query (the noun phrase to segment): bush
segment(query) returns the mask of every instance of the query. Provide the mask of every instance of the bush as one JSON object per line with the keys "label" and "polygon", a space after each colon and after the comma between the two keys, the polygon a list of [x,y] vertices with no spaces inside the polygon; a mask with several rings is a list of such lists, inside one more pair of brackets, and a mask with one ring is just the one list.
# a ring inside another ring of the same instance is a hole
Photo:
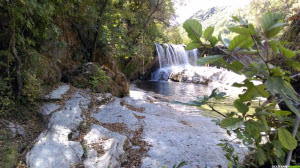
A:
{"label": "bush", "polygon": [[99,68],[95,69],[90,76],[90,78],[88,82],[93,90],[95,91],[99,91],[99,87],[102,83],[103,87],[106,85],[107,85],[109,78],[104,71]]}
{"label": "bush", "polygon": [[[192,41],[186,48],[191,49],[203,47],[214,47],[218,41],[222,42],[227,50],[221,49],[224,55],[218,55],[201,58],[198,62],[204,64],[209,63],[213,63],[218,66],[222,67],[247,77],[242,83],[236,83],[232,85],[235,87],[242,87],[246,88],[244,93],[240,94],[238,99],[234,101],[234,106],[236,110],[224,116],[225,118],[217,122],[222,128],[226,129],[229,135],[233,131],[243,144],[253,149],[242,166],[238,161],[238,156],[234,153],[234,149],[227,140],[223,140],[223,143],[219,144],[226,153],[226,158],[231,161],[229,167],[241,167],[245,166],[250,167],[267,166],[266,163],[273,164],[282,165],[291,163],[292,152],[298,145],[296,138],[300,141],[300,133],[298,129],[300,118],[300,112],[296,109],[295,105],[300,103],[300,100],[290,83],[291,79],[289,71],[284,70],[279,66],[274,66],[269,63],[272,55],[280,55],[287,60],[292,60],[299,51],[292,51],[284,47],[284,42],[279,41],[277,37],[284,25],[282,14],[272,13],[268,13],[262,17],[261,23],[263,32],[259,32],[253,25],[248,23],[241,18],[232,17],[239,25],[227,28],[231,31],[237,34],[232,40],[224,39],[219,35],[218,39],[212,35],[215,28],[210,27],[202,32],[202,26],[197,20],[191,19],[187,20],[183,25]],[[254,114],[249,113],[249,107],[253,100],[262,97],[268,99],[257,107]],[[221,97],[214,91],[211,96],[207,96],[198,102],[194,102],[190,105],[199,106],[208,103],[207,99]],[[257,61],[246,62],[239,61],[236,57],[241,55],[244,57],[251,54]],[[288,111],[277,109],[277,102],[284,102]],[[226,62],[222,57],[229,56],[236,60],[231,63]],[[262,83],[256,86],[252,81],[259,81]]]}

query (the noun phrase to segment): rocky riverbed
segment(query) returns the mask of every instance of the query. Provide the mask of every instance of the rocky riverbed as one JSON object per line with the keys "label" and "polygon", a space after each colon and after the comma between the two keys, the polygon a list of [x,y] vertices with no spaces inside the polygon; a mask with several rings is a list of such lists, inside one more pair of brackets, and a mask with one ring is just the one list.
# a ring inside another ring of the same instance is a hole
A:
{"label": "rocky riverbed", "polygon": [[[102,168],[134,167],[153,168],[165,166],[170,167],[183,161],[187,162],[186,168],[211,167],[227,167],[228,163],[222,152],[221,147],[217,146],[221,139],[232,139],[235,137],[229,137],[226,132],[208,118],[187,110],[182,110],[176,105],[170,105],[169,103],[160,101],[153,93],[139,89],[132,85],[130,89],[130,96],[122,98],[117,98],[109,94],[97,94],[93,93],[87,89],[78,89],[68,85],[62,85],[45,97],[49,101],[43,105],[40,111],[47,125],[47,129],[45,129],[35,141],[35,143],[26,155],[26,164],[30,167],[34,168],[65,167],[92,167]],[[246,150],[237,144],[235,145],[237,152],[243,153]]]}

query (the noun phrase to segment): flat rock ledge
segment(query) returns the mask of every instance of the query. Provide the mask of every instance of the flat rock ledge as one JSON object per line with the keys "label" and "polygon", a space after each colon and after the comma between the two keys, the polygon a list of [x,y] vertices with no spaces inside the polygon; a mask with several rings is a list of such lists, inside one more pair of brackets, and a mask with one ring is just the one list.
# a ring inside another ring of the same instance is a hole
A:
{"label": "flat rock ledge", "polygon": [[[41,114],[48,119],[47,129],[43,131],[35,141],[33,148],[26,154],[26,163],[28,167],[35,168],[65,168],[82,166],[90,168],[116,168],[121,167],[121,163],[127,162],[127,155],[124,150],[129,148],[131,144],[127,137],[116,132],[113,132],[99,125],[93,124],[86,135],[80,131],[89,126],[84,124],[87,123],[88,115],[86,115],[89,110],[89,105],[103,103],[112,99],[111,94],[100,94],[91,96],[91,92],[89,90],[85,90],[72,88],[72,92],[68,90],[72,87],[68,85],[62,85],[45,97],[49,99],[50,102],[43,105],[40,110]],[[95,100],[92,103],[91,99]],[[52,102],[56,100],[58,102]]]}
{"label": "flat rock ledge", "polygon": [[[132,85],[129,97],[117,98],[110,95],[112,94],[98,94],[92,93],[88,90],[78,89],[72,87],[68,85],[63,85],[55,90],[64,90],[64,93],[54,98],[62,97],[56,102],[52,102],[46,103],[41,109],[41,114],[49,117],[47,127],[36,140],[32,148],[26,155],[26,163],[28,167],[35,168],[67,168],[72,167],[105,168],[135,167],[152,168],[170,167],[183,161],[188,162],[183,168],[206,167],[227,167],[228,163],[220,146],[215,146],[223,139],[232,139],[235,137],[229,137],[224,130],[217,126],[208,118],[197,114],[179,110],[169,105],[154,98],[151,93],[138,89]],[[234,144],[236,152],[242,153],[247,150]],[[53,91],[51,94],[59,92]]]}

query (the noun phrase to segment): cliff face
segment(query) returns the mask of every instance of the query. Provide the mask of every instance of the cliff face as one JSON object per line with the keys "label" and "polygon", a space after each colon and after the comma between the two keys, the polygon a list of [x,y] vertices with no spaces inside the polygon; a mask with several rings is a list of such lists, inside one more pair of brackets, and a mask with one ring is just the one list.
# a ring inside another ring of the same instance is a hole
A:
{"label": "cliff face", "polygon": [[235,25],[234,21],[231,16],[237,16],[248,19],[249,9],[248,5],[242,6],[231,6],[227,5],[229,6],[217,6],[204,10],[200,10],[194,14],[191,18],[196,19],[200,21],[204,29],[210,26],[216,27],[215,28],[215,32],[216,34],[220,33],[224,36],[228,35],[230,33],[227,29],[227,27]]}
{"label": "cliff face", "polygon": [[213,7],[209,9],[205,10],[201,10],[194,14],[191,18],[193,18],[199,20],[203,26],[204,29],[210,26],[216,27],[215,28],[215,32],[217,33],[222,32],[222,34],[226,34],[230,33],[226,30],[226,27],[235,25],[234,24],[233,19],[232,20],[231,16],[235,15],[239,16],[241,12],[238,11],[243,11],[243,14],[246,10],[246,8],[242,9],[240,9],[236,7],[228,6],[224,6],[226,7]]}

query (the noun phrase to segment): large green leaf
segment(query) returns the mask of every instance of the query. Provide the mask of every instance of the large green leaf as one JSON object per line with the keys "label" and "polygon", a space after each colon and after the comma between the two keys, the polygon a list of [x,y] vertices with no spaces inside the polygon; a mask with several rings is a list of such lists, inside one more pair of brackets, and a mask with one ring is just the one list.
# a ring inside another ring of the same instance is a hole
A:
{"label": "large green leaf", "polygon": [[235,21],[239,22],[239,18],[236,16],[232,16],[232,17]]}
{"label": "large green leaf", "polygon": [[254,44],[253,40],[252,40],[251,36],[247,35],[237,35],[239,36],[235,36],[232,41],[230,41],[228,48],[231,51],[237,48],[237,47],[242,48],[251,48]]}
{"label": "large green leaf", "polygon": [[281,25],[283,18],[283,14],[277,13],[268,13],[264,15],[261,21],[261,25],[263,30],[264,30],[265,35],[267,38],[271,38],[277,35],[280,31],[283,25],[282,23]]}
{"label": "large green leaf", "polygon": [[257,33],[256,34],[255,30],[249,28],[243,27],[230,27],[227,29],[231,30],[231,31],[241,35],[256,35]]}
{"label": "large green leaf", "polygon": [[222,67],[226,69],[231,70],[236,73],[241,74],[241,70],[245,67],[244,66],[240,61],[233,61],[231,64],[227,62],[222,58],[218,60],[217,60],[214,64],[218,66]]}
{"label": "large green leaf", "polygon": [[281,148],[277,148],[275,147],[274,146],[273,153],[279,158],[285,155],[285,153]]}
{"label": "large green leaf", "polygon": [[256,121],[247,121],[245,124],[245,132],[249,135],[250,135],[255,138],[258,138],[260,135],[261,131],[259,123]]}
{"label": "large green leaf", "polygon": [[250,50],[254,45],[255,44],[252,38],[248,38],[247,40],[241,43],[238,47],[241,48],[245,48]]}
{"label": "large green leaf", "polygon": [[257,97],[267,97],[265,98],[269,97],[269,92],[265,91],[266,87],[266,85],[265,84],[257,85],[257,86],[255,85],[251,82],[247,80],[246,80],[244,84],[242,85],[248,88],[247,89],[245,93],[244,94],[240,94],[239,96],[241,101],[243,102],[247,101],[251,101],[253,99]]}
{"label": "large green leaf", "polygon": [[212,35],[214,31],[214,27],[208,27],[204,30],[203,35],[203,37],[207,40],[209,40]]}
{"label": "large green leaf", "polygon": [[262,18],[261,22],[261,26],[264,31],[266,31],[274,25],[278,23],[279,21],[283,19],[283,14],[279,13],[266,13]]}
{"label": "large green leaf", "polygon": [[238,111],[242,113],[243,115],[247,113],[249,111],[249,107],[242,102],[242,101],[238,99],[234,101],[234,107],[236,107]]}
{"label": "large green leaf", "polygon": [[194,42],[200,42],[200,38],[202,35],[202,27],[201,23],[198,20],[194,19],[189,19],[184,22],[183,27],[186,31],[188,33],[188,37]]}
{"label": "large green leaf", "polygon": [[292,105],[288,98],[289,97],[293,99],[294,101],[299,102],[300,102],[299,97],[298,99],[295,92],[291,87],[291,86],[286,83],[281,77],[274,77],[272,78],[267,78],[266,82],[265,83],[267,87],[271,94],[275,96],[276,92],[277,94],[278,92],[283,99],[292,112],[299,116],[300,114],[298,110]]}
{"label": "large green leaf", "polygon": [[213,37],[210,37],[209,42],[210,42],[210,46],[213,47],[217,44],[218,40],[215,36],[211,36]]}
{"label": "large green leaf", "polygon": [[278,27],[277,27],[265,32],[265,36],[268,38],[273,38],[274,37],[281,31],[282,27],[282,26]]}
{"label": "large green leaf", "polygon": [[289,111],[278,110],[274,111],[274,114],[277,116],[286,116],[291,115],[291,112]]}
{"label": "large green leaf", "polygon": [[279,43],[278,47],[279,45],[279,49],[284,56],[288,58],[293,58],[296,54],[296,53],[284,47]]}
{"label": "large green leaf", "polygon": [[199,48],[200,47],[200,43],[198,42],[191,42],[187,44],[185,48],[185,50],[192,50],[196,48]]}
{"label": "large green leaf", "polygon": [[259,147],[257,151],[257,158],[260,166],[264,164],[266,160],[266,156],[264,150],[263,152],[262,148]]}
{"label": "large green leaf", "polygon": [[210,56],[199,58],[197,62],[198,64],[203,65],[207,63],[211,63],[216,61],[222,58],[224,55],[212,55],[214,56]]}
{"label": "large green leaf", "polygon": [[242,118],[226,118],[222,120],[221,123],[221,127],[223,128],[235,130],[236,129],[243,125],[244,122]]}
{"label": "large green leaf", "polygon": [[284,128],[279,128],[278,131],[278,136],[279,140],[286,149],[291,150],[295,149],[297,146],[297,142],[296,140],[289,131]]}
{"label": "large green leaf", "polygon": [[273,152],[277,157],[281,157],[281,151],[283,150],[277,150],[279,149],[275,148],[274,147]]}
{"label": "large green leaf", "polygon": [[270,27],[269,27],[267,31],[272,31],[270,30],[274,29],[278,27],[286,26],[289,24],[285,23],[281,23],[279,22],[275,24]]}
{"label": "large green leaf", "polygon": [[265,116],[264,115],[260,115],[259,118],[259,119],[262,123],[262,128],[261,126],[262,130],[263,131],[265,132],[269,130],[269,127]]}

